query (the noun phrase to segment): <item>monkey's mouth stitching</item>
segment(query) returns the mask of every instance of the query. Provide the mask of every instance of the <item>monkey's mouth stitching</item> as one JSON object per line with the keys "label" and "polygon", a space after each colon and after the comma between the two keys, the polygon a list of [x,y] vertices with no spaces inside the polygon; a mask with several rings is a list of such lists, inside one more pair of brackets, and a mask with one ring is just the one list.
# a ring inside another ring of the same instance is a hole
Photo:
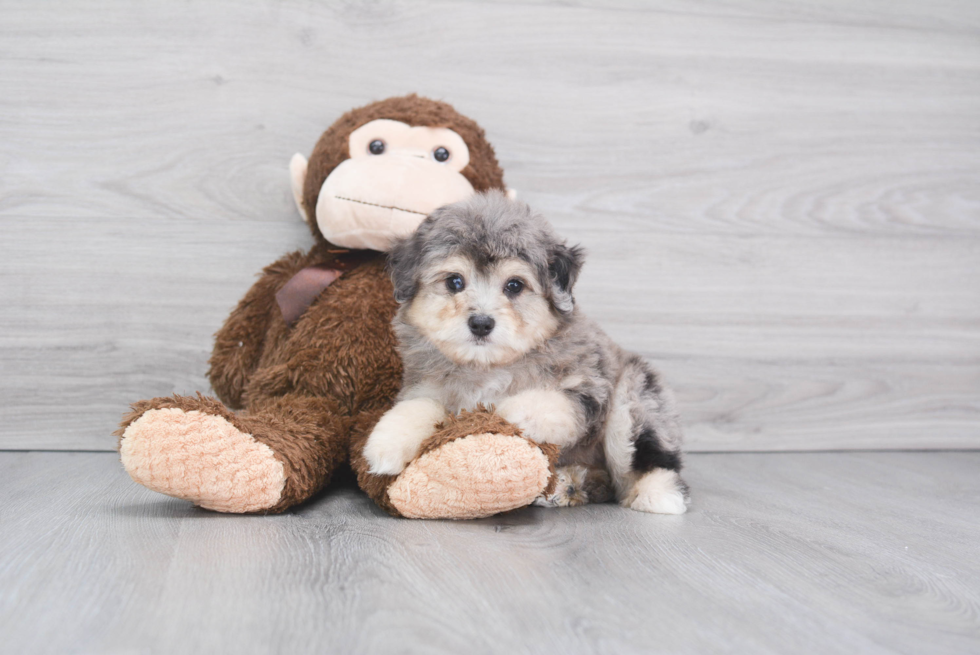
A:
{"label": "monkey's mouth stitching", "polygon": [[336,200],[337,199],[368,205],[388,209],[392,209],[405,212],[417,214],[423,216],[427,216],[426,212],[421,212],[402,208],[394,206],[381,205],[381,204],[364,201],[335,195]]}

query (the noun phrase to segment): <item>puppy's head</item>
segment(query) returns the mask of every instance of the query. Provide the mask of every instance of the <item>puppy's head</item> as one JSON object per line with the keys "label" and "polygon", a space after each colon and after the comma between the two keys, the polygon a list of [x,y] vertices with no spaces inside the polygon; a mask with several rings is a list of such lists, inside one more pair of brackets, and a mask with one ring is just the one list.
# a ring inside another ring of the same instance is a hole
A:
{"label": "puppy's head", "polygon": [[413,235],[397,243],[390,252],[389,265],[398,302],[402,304],[397,320],[412,327],[455,363],[489,366],[509,364],[544,343],[572,314],[574,303],[572,290],[584,258],[581,248],[566,246],[543,218],[531,212],[525,204],[507,199],[501,192],[489,192],[437,210],[424,221]]}

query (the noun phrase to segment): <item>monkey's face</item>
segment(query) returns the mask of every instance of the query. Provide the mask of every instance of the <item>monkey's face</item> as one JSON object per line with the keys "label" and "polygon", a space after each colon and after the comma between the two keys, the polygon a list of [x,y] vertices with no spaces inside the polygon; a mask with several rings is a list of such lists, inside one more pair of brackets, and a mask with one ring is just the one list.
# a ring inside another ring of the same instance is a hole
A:
{"label": "monkey's face", "polygon": [[463,139],[450,128],[412,127],[403,122],[382,119],[372,121],[353,131],[348,140],[349,158],[332,170],[322,185],[315,210],[315,219],[322,234],[330,242],[341,247],[387,251],[394,239],[410,235],[425,217],[438,207],[467,198],[475,193],[472,184],[460,173],[470,161],[469,151]]}

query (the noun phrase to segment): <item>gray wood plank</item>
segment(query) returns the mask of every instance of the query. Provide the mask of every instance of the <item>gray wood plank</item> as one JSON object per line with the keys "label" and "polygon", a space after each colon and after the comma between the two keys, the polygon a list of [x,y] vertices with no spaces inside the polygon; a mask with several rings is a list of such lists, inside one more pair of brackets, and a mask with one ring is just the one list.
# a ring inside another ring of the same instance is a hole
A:
{"label": "gray wood plank", "polygon": [[281,516],[232,516],[210,513],[148,491],[130,482],[112,453],[0,453],[0,634],[1,653],[122,652],[211,652],[656,653],[660,652],[849,653],[968,653],[980,650],[980,475],[980,453],[812,453],[691,455],[687,475],[694,494],[690,513],[681,517],[644,515],[609,505],[561,510],[530,508],[492,519],[462,523],[398,520],[385,516],[355,488],[337,487],[300,509]]}
{"label": "gray wood plank", "polygon": [[310,242],[289,195],[284,166],[294,151],[308,152],[321,130],[344,110],[372,99],[413,91],[448,100],[485,126],[513,187],[591,253],[579,290],[580,303],[620,341],[661,365],[678,394],[693,450],[762,450],[980,447],[980,69],[980,6],[973,2],[697,3],[401,2],[347,5],[278,1],[247,5],[221,1],[174,6],[170,3],[36,3],[6,0],[0,9],[0,346],[0,448],[110,449],[113,424],[129,402],[148,396],[207,389],[204,373],[211,335],[263,265]]}

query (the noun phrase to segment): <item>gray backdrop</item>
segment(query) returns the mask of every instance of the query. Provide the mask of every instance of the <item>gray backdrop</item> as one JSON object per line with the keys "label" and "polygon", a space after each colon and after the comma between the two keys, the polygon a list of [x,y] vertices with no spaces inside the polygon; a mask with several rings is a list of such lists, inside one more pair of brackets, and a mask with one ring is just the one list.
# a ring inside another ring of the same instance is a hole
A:
{"label": "gray backdrop", "polygon": [[509,185],[590,252],[577,299],[618,341],[652,359],[678,393],[692,450],[763,450],[980,447],[980,3],[966,1],[740,2],[380,2],[357,4],[297,2],[0,2],[0,448],[112,449],[110,433],[129,402],[149,396],[208,389],[204,375],[212,335],[262,266],[312,241],[291,203],[286,166],[293,152],[308,154],[320,132],[347,108],[411,90],[452,103],[482,124],[496,149]]}

